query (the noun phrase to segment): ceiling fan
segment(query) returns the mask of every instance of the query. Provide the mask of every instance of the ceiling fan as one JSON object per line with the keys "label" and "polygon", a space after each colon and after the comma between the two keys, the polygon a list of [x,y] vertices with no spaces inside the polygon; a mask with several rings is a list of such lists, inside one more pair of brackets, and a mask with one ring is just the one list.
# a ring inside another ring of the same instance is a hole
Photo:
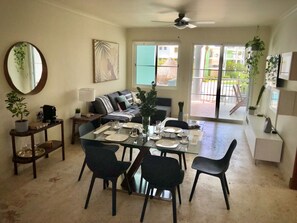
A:
{"label": "ceiling fan", "polygon": [[197,27],[198,24],[214,24],[214,21],[191,21],[190,18],[185,17],[185,13],[179,13],[177,18],[172,22],[162,21],[152,21],[155,22],[172,23],[173,23],[174,27],[179,28],[177,29],[193,28]]}

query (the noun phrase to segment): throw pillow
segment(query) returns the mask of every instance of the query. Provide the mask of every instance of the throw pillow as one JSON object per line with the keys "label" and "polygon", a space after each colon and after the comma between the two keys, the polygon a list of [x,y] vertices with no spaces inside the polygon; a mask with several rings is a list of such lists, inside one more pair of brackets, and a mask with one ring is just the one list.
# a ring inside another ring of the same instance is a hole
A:
{"label": "throw pillow", "polygon": [[118,102],[117,104],[120,111],[123,111],[127,109],[125,103],[126,102]]}
{"label": "throw pillow", "polygon": [[124,102],[125,103],[125,107],[127,107],[123,110],[125,110],[131,106],[131,105],[128,101],[125,95],[120,95],[122,96],[118,96],[116,99],[118,103]]}
{"label": "throw pillow", "polygon": [[139,104],[141,103],[141,100],[137,98],[136,94],[138,93],[136,92],[131,92],[132,94],[132,96],[134,103]]}
{"label": "throw pillow", "polygon": [[99,100],[101,100],[104,105],[106,110],[108,114],[114,111],[114,109],[108,97],[106,96],[99,96],[99,98],[98,96]]}

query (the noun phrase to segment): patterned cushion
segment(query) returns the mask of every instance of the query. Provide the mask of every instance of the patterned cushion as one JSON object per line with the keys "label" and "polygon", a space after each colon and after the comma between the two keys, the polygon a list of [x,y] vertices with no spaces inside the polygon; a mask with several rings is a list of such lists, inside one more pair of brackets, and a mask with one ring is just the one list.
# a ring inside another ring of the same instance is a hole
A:
{"label": "patterned cushion", "polygon": [[138,98],[136,97],[138,96],[136,96],[138,92],[131,92],[132,94],[133,102],[136,104],[140,104],[141,102],[142,101]]}
{"label": "patterned cushion", "polygon": [[125,95],[120,95],[122,96],[118,96],[116,99],[118,103],[123,102],[124,102],[125,106],[126,107],[121,109],[125,110],[131,106],[131,105],[128,101]]}
{"label": "patterned cushion", "polygon": [[130,104],[133,104],[133,99],[131,91],[127,90],[124,90],[119,92],[121,95],[124,95]]}
{"label": "patterned cushion", "polygon": [[99,96],[98,98],[101,100],[104,105],[106,110],[108,114],[114,111],[114,109],[108,97],[106,96]]}

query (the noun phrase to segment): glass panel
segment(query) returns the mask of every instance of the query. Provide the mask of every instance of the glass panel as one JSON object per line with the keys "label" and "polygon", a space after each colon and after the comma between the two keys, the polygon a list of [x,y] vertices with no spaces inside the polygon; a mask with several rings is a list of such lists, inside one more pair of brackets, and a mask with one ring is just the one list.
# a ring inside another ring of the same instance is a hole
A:
{"label": "glass panel", "polygon": [[145,85],[151,85],[151,81],[155,81],[155,65],[156,47],[153,45],[140,45],[136,46],[136,84]]}
{"label": "glass panel", "polygon": [[239,120],[243,120],[245,115],[247,98],[248,94],[248,75],[246,71],[245,64],[245,47],[241,46],[225,46],[224,49],[221,86],[220,103],[219,118],[226,119]]}
{"label": "glass panel", "polygon": [[151,85],[152,81],[155,81],[155,67],[143,66],[137,66],[136,69],[136,84],[143,85]]}
{"label": "glass panel", "polygon": [[[191,106],[190,115],[196,117],[216,118],[235,120],[243,120],[246,109],[246,99],[248,95],[248,74],[246,73],[245,62],[245,46],[225,46],[223,49],[221,46],[209,45],[195,45],[194,47],[193,70],[191,96]],[[220,64],[220,55],[223,56],[222,64]],[[219,103],[218,108],[215,106]],[[221,83],[220,87],[217,83]],[[220,95],[218,95],[219,89],[220,91]],[[216,108],[218,112],[216,115]],[[221,53],[221,49],[224,51]]]}
{"label": "glass panel", "polygon": [[178,61],[178,45],[159,45],[158,48],[158,58],[157,63],[158,61],[157,76],[157,85],[160,86],[176,86],[177,73]]}
{"label": "glass panel", "polygon": [[215,107],[217,87],[218,72],[219,68],[220,50],[220,46],[206,45],[194,45],[193,75],[191,97],[191,110],[190,112],[191,116],[202,117],[206,117],[215,118]]}

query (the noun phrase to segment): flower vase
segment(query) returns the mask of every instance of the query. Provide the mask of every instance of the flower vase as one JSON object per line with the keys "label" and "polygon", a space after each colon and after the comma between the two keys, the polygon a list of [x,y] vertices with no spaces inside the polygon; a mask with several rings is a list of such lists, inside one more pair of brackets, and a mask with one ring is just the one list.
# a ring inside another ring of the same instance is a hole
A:
{"label": "flower vase", "polygon": [[142,118],[142,123],[143,129],[142,131],[143,137],[146,137],[144,138],[148,137],[149,133],[150,117],[144,116]]}
{"label": "flower vase", "polygon": [[179,121],[183,121],[183,112],[180,111],[178,115],[178,119]]}
{"label": "flower vase", "polygon": [[179,121],[183,121],[183,110],[184,102],[178,102],[179,109],[178,118]]}

